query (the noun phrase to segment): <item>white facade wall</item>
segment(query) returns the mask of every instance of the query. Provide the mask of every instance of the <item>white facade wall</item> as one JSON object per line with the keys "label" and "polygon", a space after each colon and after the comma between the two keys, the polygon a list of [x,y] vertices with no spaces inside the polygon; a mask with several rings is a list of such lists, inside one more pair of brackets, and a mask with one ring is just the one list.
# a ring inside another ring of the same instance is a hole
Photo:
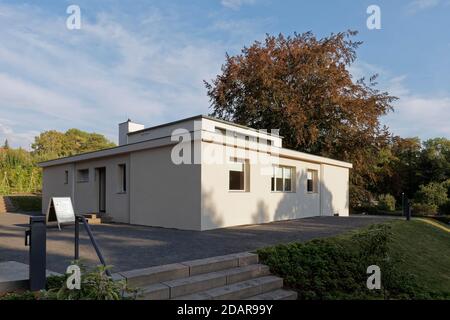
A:
{"label": "white facade wall", "polygon": [[[193,230],[205,230],[224,227],[324,215],[348,215],[349,173],[350,164],[305,154],[281,148],[281,137],[273,136],[205,118],[182,121],[128,135],[128,145],[118,148],[72,158],[52,161],[49,165],[43,165],[43,208],[45,213],[50,197],[64,196],[73,198],[75,213],[95,213],[99,211],[98,180],[96,168],[106,167],[106,214],[121,223]],[[253,163],[261,153],[270,157],[266,150],[258,152],[245,139],[245,135],[257,137],[262,141],[271,140],[276,152],[271,155],[282,166],[292,167],[294,171],[293,188],[291,192],[271,192],[271,164]],[[199,139],[195,145],[198,149],[199,163],[177,165],[172,162],[171,155],[174,143],[169,140],[173,130],[183,128]],[[229,165],[222,161],[218,163],[211,159],[211,154],[220,154],[225,162],[231,155],[247,160],[246,191],[229,191]],[[216,127],[234,131],[239,134],[231,142],[236,144],[230,147],[216,142],[217,134]],[[318,188],[316,193],[307,193],[307,170],[316,170],[318,174]],[[127,193],[120,192],[119,164],[125,164],[127,171]],[[89,182],[77,182],[77,171],[81,169],[89,169]],[[66,169],[69,174],[68,184],[64,182]],[[229,150],[237,152],[227,154]]]}
{"label": "white facade wall", "polygon": [[[44,168],[43,173],[43,212],[47,212],[50,197],[71,197],[73,204],[76,213],[95,213],[99,212],[99,204],[98,173],[95,169],[103,167],[106,169],[106,213],[110,216],[117,222],[126,223],[130,223],[129,204],[129,192],[124,193],[120,191],[119,186],[120,185],[119,164],[125,164],[127,171],[127,186],[130,182],[129,175],[129,155],[119,156],[75,163]],[[88,182],[79,182],[77,178],[77,171],[84,169],[89,169],[89,178]],[[67,170],[69,174],[68,184],[65,183],[65,171]]]}

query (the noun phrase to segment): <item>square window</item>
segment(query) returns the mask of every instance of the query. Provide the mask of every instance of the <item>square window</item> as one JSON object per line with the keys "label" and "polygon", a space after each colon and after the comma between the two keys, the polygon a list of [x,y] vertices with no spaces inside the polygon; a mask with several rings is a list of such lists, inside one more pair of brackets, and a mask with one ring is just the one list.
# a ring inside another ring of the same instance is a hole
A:
{"label": "square window", "polygon": [[82,169],[77,171],[77,182],[89,182],[89,169]]}
{"label": "square window", "polygon": [[245,178],[246,172],[245,168],[246,166],[245,161],[237,159],[233,159],[230,165],[229,174],[229,190],[234,191],[245,191]]}
{"label": "square window", "polygon": [[271,179],[271,191],[284,192],[291,192],[292,190],[292,184],[293,168],[285,167],[274,167],[273,177]]}

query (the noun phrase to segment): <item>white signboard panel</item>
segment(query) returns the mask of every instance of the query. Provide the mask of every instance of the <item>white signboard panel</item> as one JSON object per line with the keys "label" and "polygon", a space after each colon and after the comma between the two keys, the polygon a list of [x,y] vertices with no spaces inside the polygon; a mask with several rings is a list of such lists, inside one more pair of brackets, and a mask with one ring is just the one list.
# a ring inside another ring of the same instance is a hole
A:
{"label": "white signboard panel", "polygon": [[60,230],[60,224],[67,223],[71,223],[75,222],[75,216],[74,211],[70,197],[54,197],[50,199],[50,202],[46,216],[47,222],[52,222],[56,221]]}

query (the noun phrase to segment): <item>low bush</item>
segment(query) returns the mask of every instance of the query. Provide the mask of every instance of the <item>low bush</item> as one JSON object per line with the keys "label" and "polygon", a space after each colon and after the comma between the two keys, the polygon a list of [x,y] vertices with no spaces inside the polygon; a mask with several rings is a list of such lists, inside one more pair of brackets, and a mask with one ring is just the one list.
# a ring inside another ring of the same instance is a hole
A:
{"label": "low bush", "polygon": [[381,210],[388,211],[392,212],[395,211],[396,205],[396,201],[395,197],[389,194],[383,194],[385,195],[380,195],[378,201],[378,205],[377,207]]}
{"label": "low bush", "polygon": [[[376,225],[347,237],[313,240],[306,243],[294,243],[266,248],[258,251],[262,262],[270,266],[271,271],[285,279],[285,284],[298,292],[298,299],[388,299],[421,298],[420,291],[413,280],[413,276],[404,272],[400,272],[397,264],[399,260],[390,253],[388,244],[391,236],[388,225]],[[366,285],[367,277],[366,268],[371,265],[378,265],[381,269],[381,276],[382,290],[369,290]]]}
{"label": "low bush", "polygon": [[91,270],[87,270],[83,265],[79,265],[82,271],[81,276],[81,284],[79,290],[75,289],[71,290],[67,288],[67,275],[59,276],[51,276],[47,278],[46,289],[39,292],[10,293],[0,298],[0,300],[125,300],[132,299],[136,297],[138,291],[129,289],[124,281],[115,281],[106,274],[106,270],[110,267],[98,266]]}
{"label": "low bush", "polygon": [[414,216],[421,215],[434,215],[438,213],[438,206],[434,204],[418,203],[413,203],[412,206],[412,213]]}

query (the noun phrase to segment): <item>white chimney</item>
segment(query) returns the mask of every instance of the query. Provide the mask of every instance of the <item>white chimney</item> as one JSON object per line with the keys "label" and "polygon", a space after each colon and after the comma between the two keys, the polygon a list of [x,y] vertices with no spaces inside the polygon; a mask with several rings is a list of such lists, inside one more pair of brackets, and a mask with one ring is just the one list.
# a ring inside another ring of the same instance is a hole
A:
{"label": "white chimney", "polygon": [[119,146],[125,145],[128,144],[128,133],[129,133],[141,130],[145,128],[145,126],[141,124],[135,123],[128,119],[127,121],[119,124]]}

